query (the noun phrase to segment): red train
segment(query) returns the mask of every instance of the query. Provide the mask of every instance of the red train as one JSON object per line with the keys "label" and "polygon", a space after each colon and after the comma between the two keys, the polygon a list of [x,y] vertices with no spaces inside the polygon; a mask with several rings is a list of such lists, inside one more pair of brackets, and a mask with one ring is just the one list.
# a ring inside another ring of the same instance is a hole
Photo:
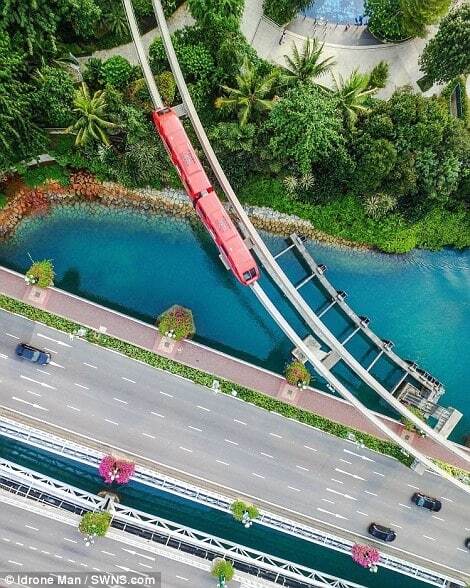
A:
{"label": "red train", "polygon": [[169,155],[179,174],[185,188],[194,205],[196,211],[214,240],[222,255],[238,280],[244,285],[248,285],[259,279],[259,271],[256,263],[251,253],[245,244],[240,234],[223,206],[209,180],[191,144],[184,128],[178,117],[171,108],[165,108],[152,112],[152,119]]}

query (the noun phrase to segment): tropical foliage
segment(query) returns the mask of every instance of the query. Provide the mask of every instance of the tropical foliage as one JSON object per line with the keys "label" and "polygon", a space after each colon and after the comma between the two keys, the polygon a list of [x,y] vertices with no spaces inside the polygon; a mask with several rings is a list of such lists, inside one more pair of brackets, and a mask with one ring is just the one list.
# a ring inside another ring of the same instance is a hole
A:
{"label": "tropical foliage", "polygon": [[41,260],[43,261],[34,262],[26,273],[25,278],[29,284],[33,285],[37,285],[38,287],[45,288],[49,287],[53,285],[54,273],[53,264],[51,260]]}
{"label": "tropical foliage", "polygon": [[311,377],[310,373],[303,363],[299,361],[295,360],[286,366],[285,373],[286,380],[289,384],[294,385],[306,386],[310,383]]}
{"label": "tropical foliage", "polygon": [[235,500],[231,505],[231,511],[235,520],[242,522],[244,518],[244,516],[248,516],[249,520],[253,520],[259,517],[259,511],[256,506],[246,503],[241,500]]}
{"label": "tropical foliage", "polygon": [[161,334],[165,336],[171,336],[177,341],[194,335],[195,331],[195,326],[192,314],[192,312],[188,309],[175,305],[161,315],[158,319],[158,327]]}
{"label": "tropical foliage", "polygon": [[68,127],[73,121],[73,116],[72,111],[75,92],[75,88],[74,81],[67,70],[61,68],[48,66],[46,65],[37,71],[35,78],[37,89],[33,96],[33,110],[35,119],[44,126],[61,128]]}
{"label": "tropical foliage", "polygon": [[84,535],[91,535],[101,537],[105,536],[109,528],[111,521],[111,514],[107,512],[87,512],[82,517],[79,524],[79,531]]}
{"label": "tropical foliage", "polygon": [[213,562],[211,570],[211,574],[219,580],[219,582],[222,581],[225,583],[230,582],[233,578],[234,574],[234,570],[233,565],[230,561],[220,558],[216,558]]}
{"label": "tropical foliage", "polygon": [[321,76],[330,71],[336,62],[331,57],[320,60],[324,45],[320,43],[317,39],[307,38],[304,42],[302,49],[300,51],[295,43],[292,44],[292,55],[284,55],[288,70],[284,77],[290,80],[294,80],[300,82],[313,82],[316,78]]}
{"label": "tropical foliage", "polygon": [[80,89],[76,92],[74,100],[74,112],[79,114],[79,119],[66,130],[72,134],[76,134],[75,144],[78,146],[84,146],[93,141],[106,145],[110,144],[108,130],[116,128],[116,124],[110,121],[105,119],[108,104],[106,101],[107,95],[105,90],[98,90],[91,96],[86,83],[83,82]]}
{"label": "tropical foliage", "polygon": [[300,12],[305,9],[311,4],[311,0],[263,0],[263,6],[264,14],[278,24],[283,25],[290,21]]}
{"label": "tropical foliage", "polygon": [[409,36],[424,36],[426,32],[426,26],[436,23],[448,10],[452,0],[400,0],[401,15],[400,16],[403,28]]}
{"label": "tropical foliage", "polygon": [[370,96],[376,92],[377,88],[370,88],[370,76],[367,74],[360,73],[356,68],[345,81],[341,75],[333,76],[338,104],[348,125],[353,126],[357,119],[359,114],[364,114],[368,112],[370,108],[369,103]]}
{"label": "tropical foliage", "polygon": [[449,13],[441,22],[437,34],[428,42],[420,59],[420,65],[422,70],[431,82],[446,82],[457,76],[470,74],[470,4],[467,3]]}

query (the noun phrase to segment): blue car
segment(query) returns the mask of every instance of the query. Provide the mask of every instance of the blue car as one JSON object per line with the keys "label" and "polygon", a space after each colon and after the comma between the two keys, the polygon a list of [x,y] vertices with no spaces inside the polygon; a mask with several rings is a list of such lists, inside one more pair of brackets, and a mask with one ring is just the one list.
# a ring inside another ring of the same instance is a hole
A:
{"label": "blue car", "polygon": [[24,343],[17,344],[17,346],[15,351],[17,356],[37,364],[42,365],[46,365],[50,362],[51,358],[51,354]]}

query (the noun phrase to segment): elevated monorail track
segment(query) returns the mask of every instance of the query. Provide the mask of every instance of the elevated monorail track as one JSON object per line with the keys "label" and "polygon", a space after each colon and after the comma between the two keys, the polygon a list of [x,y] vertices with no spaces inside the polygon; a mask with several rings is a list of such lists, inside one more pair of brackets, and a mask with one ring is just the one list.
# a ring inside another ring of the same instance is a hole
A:
{"label": "elevated monorail track", "polygon": [[[168,60],[187,114],[194,129],[208,161],[238,220],[240,228],[244,235],[251,243],[256,254],[273,281],[314,334],[332,351],[336,352],[343,362],[366,384],[400,414],[408,419],[420,430],[451,452],[470,464],[470,455],[435,431],[410,411],[401,403],[359,363],[326,326],[303,298],[284,272],[253,225],[230,184],[207,137],[191,98],[177,59],[166,22],[160,0],[152,0],[155,14]],[[257,283],[250,287],[262,305],[293,343],[297,347],[302,351],[311,365],[329,385],[356,408],[379,430],[399,445],[402,449],[464,491],[470,494],[470,488],[443,470],[393,431],[357,399],[322,363],[291,327]],[[150,89],[155,85],[142,44],[131,2],[131,0],[123,0],[133,38],[146,80]],[[163,103],[157,89],[150,92],[156,110],[164,107]]]}

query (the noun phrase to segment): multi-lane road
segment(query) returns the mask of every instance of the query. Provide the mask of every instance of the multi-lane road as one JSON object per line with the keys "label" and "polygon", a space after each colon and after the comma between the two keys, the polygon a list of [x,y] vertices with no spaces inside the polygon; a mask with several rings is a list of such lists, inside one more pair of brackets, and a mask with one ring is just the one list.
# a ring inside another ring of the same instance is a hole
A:
{"label": "multi-lane road", "polygon": [[[375,521],[394,527],[398,536],[393,547],[470,574],[470,552],[464,546],[464,539],[470,535],[470,512],[468,496],[430,472],[420,476],[392,459],[360,448],[353,444],[223,395],[206,390],[189,382],[78,339],[71,340],[67,335],[1,311],[0,319],[0,405],[117,447],[191,475],[242,493],[311,518],[366,536],[369,523]],[[46,367],[39,367],[15,358],[14,347],[20,341],[26,341],[51,352],[54,361]],[[442,511],[434,514],[411,504],[410,497],[418,489],[441,498],[443,505]]]}
{"label": "multi-lane road", "polygon": [[[209,572],[184,563],[153,554],[147,550],[139,549],[107,537],[97,539],[93,546],[86,546],[77,528],[17,506],[0,502],[0,578],[10,575],[44,572],[60,573],[83,572],[111,572],[116,574],[131,572],[140,576],[161,573],[161,588],[188,588],[192,586],[207,588],[214,586],[214,581]],[[234,588],[239,587],[239,582],[234,582]]]}

